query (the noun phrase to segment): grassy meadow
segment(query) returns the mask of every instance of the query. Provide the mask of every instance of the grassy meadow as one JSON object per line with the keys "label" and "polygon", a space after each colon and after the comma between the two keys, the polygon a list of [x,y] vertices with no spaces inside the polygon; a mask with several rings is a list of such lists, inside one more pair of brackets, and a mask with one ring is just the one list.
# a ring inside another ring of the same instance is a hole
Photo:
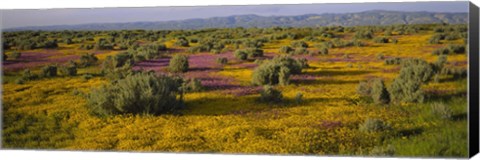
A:
{"label": "grassy meadow", "polygon": [[[129,31],[41,31],[3,32],[5,53],[2,68],[2,147],[10,149],[32,149],[161,152],[198,152],[202,153],[320,155],[447,157],[466,157],[468,140],[467,131],[467,82],[465,73],[468,63],[465,51],[466,25],[451,25],[428,24],[414,25],[296,28],[247,28],[158,31],[133,30]],[[93,91],[104,85],[114,85],[123,78],[110,78],[105,70],[105,62],[121,53],[127,53],[135,57],[131,65],[126,65],[129,73],[141,70],[154,72],[159,75],[169,75],[198,80],[200,89],[182,92],[183,108],[158,114],[137,113],[108,114],[101,116],[95,114],[90,102]],[[432,74],[428,81],[422,82],[418,89],[422,94],[422,100],[407,101],[390,98],[388,103],[375,103],[371,96],[359,93],[360,82],[376,79],[382,79],[387,90],[391,92],[392,85],[402,69],[402,63],[386,64],[390,59],[420,59],[432,65],[439,61],[440,57],[447,58],[439,71]],[[256,69],[266,61],[281,55],[306,60],[308,65],[302,68],[301,73],[289,74],[287,84],[271,84],[281,95],[279,102],[260,101],[265,89],[262,85],[256,85],[251,81]],[[172,73],[168,65],[175,55],[188,55],[188,71],[179,73]],[[90,53],[97,59],[87,66],[76,65],[76,74],[70,75],[59,70],[66,65],[82,63],[82,57]],[[236,54],[237,50],[252,48],[262,49],[263,54],[242,60]],[[58,67],[58,74],[47,76],[45,66],[54,65]],[[142,47],[153,44],[165,47],[151,52],[143,52]],[[453,46],[464,46],[463,51],[441,50]],[[280,49],[288,45],[294,50],[284,53]],[[25,78],[27,68],[30,72],[35,78]],[[44,41],[56,43],[50,46],[38,44]],[[306,46],[298,47],[296,42],[305,42]],[[221,58],[227,59],[224,64],[217,61]],[[361,31],[371,32],[362,37]],[[142,57],[135,56],[141,53],[147,53]],[[388,39],[382,42],[381,37]]]}

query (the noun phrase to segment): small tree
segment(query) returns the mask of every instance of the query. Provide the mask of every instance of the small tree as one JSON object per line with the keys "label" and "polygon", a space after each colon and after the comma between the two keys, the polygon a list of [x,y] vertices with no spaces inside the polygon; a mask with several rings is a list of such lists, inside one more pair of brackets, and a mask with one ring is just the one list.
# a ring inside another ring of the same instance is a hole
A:
{"label": "small tree", "polygon": [[182,55],[176,54],[178,55],[174,55],[170,61],[169,66],[169,71],[176,73],[185,72],[187,72],[189,67],[188,56],[184,55]]}

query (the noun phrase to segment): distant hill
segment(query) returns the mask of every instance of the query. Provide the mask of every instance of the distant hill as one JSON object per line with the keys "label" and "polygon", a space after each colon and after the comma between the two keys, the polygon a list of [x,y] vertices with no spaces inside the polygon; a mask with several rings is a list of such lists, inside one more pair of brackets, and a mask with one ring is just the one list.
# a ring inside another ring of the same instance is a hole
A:
{"label": "distant hill", "polygon": [[98,23],[74,25],[33,26],[29,27],[23,27],[6,29],[3,31],[36,30],[128,30],[135,29],[158,30],[185,29],[221,28],[245,27],[243,28],[258,27],[262,28],[275,26],[298,27],[333,26],[334,25],[348,26],[367,25],[379,25],[402,24],[416,24],[439,23],[459,24],[468,22],[468,13],[444,13],[422,12],[407,12],[393,11],[373,10],[364,12],[352,13],[332,14],[328,13],[322,14],[310,14],[294,16],[269,16],[247,15],[239,15],[224,17],[217,17],[202,19],[191,19],[175,21],[143,22],[115,23]]}

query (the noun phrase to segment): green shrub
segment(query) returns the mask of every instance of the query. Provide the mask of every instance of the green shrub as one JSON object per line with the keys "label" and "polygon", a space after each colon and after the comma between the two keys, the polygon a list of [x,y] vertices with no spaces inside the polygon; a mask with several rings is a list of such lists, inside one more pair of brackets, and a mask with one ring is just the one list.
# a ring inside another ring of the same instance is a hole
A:
{"label": "green shrub", "polygon": [[402,58],[396,57],[392,58],[385,59],[385,64],[388,65],[397,65],[401,64],[402,60]]}
{"label": "green shrub", "polygon": [[369,118],[365,120],[364,123],[360,124],[359,129],[360,131],[365,132],[373,132],[384,131],[390,129],[390,126],[382,121],[383,120],[377,119],[373,119]]}
{"label": "green shrub", "polygon": [[248,56],[246,52],[243,50],[236,50],[234,54],[235,57],[240,60],[247,60]]}
{"label": "green shrub", "polygon": [[308,53],[307,49],[305,48],[296,48],[294,52],[294,54],[299,55],[305,54]]}
{"label": "green shrub", "polygon": [[379,79],[377,79],[373,81],[371,92],[371,96],[373,100],[376,104],[388,104],[390,101],[390,97],[389,93],[386,88],[384,83],[383,80]]}
{"label": "green shrub", "polygon": [[432,54],[437,55],[446,55],[450,53],[450,50],[447,48],[441,47],[443,48],[439,48],[433,51]]}
{"label": "green shrub", "polygon": [[134,61],[131,55],[126,52],[122,52],[114,56],[107,56],[103,63],[102,64],[102,74],[111,80],[114,80],[121,79],[132,73],[132,72],[131,68]]}
{"label": "green shrub", "polygon": [[292,43],[291,41],[291,46],[294,48],[308,48],[309,46],[306,42],[302,41],[293,41]]}
{"label": "green shrub", "polygon": [[356,89],[357,94],[358,94],[362,96],[366,96],[370,97],[371,96],[372,88],[372,82],[371,80],[369,81],[360,81],[359,84]]}
{"label": "green shrub", "polygon": [[373,37],[373,32],[370,30],[359,30],[361,31],[356,31],[354,37],[354,38],[361,39],[372,39]]}
{"label": "green shrub", "polygon": [[21,57],[21,53],[17,51],[13,51],[15,52],[12,52],[12,58],[16,60],[20,58]]}
{"label": "green shrub", "polygon": [[174,44],[176,46],[188,47],[189,45],[189,43],[187,39],[183,37],[181,37],[177,39]]}
{"label": "green shrub", "polygon": [[323,55],[327,55],[328,53],[329,52],[327,47],[322,47],[321,49],[320,47],[319,53],[321,53]]}
{"label": "green shrub", "polygon": [[140,73],[138,74],[130,75],[116,82],[116,84],[111,84],[107,86],[103,86],[98,89],[93,89],[90,94],[87,95],[87,102],[92,112],[98,115],[125,114],[151,114],[156,115],[173,112],[181,108],[182,103],[182,99],[177,98],[181,92],[179,91],[180,85],[175,79],[165,76],[157,76],[153,73]]}
{"label": "green shrub", "polygon": [[81,67],[87,67],[95,65],[97,63],[98,59],[95,55],[94,53],[88,53],[90,54],[85,54],[80,57],[79,64],[77,64]]}
{"label": "green shrub", "polygon": [[433,70],[430,64],[429,64],[423,60],[417,59],[410,59],[402,61],[402,67],[398,76],[394,80],[390,88],[390,93],[392,101],[401,102],[424,102],[424,93],[421,89],[421,85],[429,81],[433,75]]}
{"label": "green shrub", "polygon": [[252,59],[258,57],[262,57],[263,55],[263,50],[259,48],[249,48],[244,51],[247,53],[247,58]]}
{"label": "green shrub", "polygon": [[60,67],[60,73],[65,76],[73,76],[77,75],[77,67],[72,65],[70,65],[66,66]]}
{"label": "green shrub", "polygon": [[372,40],[376,43],[388,43],[388,38],[382,37],[377,37]]}
{"label": "green shrub", "polygon": [[22,79],[26,81],[31,80],[33,80],[39,78],[39,76],[35,74],[32,73],[29,69],[25,69],[22,74],[21,80]]}
{"label": "green shrub", "polygon": [[46,67],[45,65],[42,69],[41,76],[44,77],[53,77],[57,76],[57,66],[55,65],[47,65]]}
{"label": "green shrub", "polygon": [[260,99],[258,99],[262,102],[269,103],[277,103],[282,101],[283,97],[282,93],[278,90],[274,89],[272,86],[268,85],[266,85],[260,93]]}
{"label": "green shrub", "polygon": [[171,72],[178,73],[182,72],[187,72],[189,67],[188,56],[184,55],[176,54],[178,55],[174,55],[170,61],[169,66],[169,71]]}
{"label": "green shrub", "polygon": [[282,46],[281,48],[280,46],[279,53],[284,53],[288,54],[294,51],[294,49],[289,46]]}
{"label": "green shrub", "polygon": [[228,59],[224,57],[218,57],[217,59],[216,57],[216,62],[219,64],[224,65],[228,63]]}
{"label": "green shrub", "polygon": [[443,119],[450,119],[452,115],[452,111],[451,110],[448,106],[443,103],[432,103],[431,106],[432,114],[436,115]]}
{"label": "green shrub", "polygon": [[465,45],[457,45],[451,44],[453,45],[448,45],[447,48],[449,49],[450,53],[461,54],[466,52],[466,48]]}

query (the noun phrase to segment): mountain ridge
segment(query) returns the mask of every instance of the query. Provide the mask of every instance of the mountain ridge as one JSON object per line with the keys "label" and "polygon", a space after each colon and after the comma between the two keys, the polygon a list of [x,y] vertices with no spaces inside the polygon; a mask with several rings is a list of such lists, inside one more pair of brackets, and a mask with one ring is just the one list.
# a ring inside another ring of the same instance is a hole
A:
{"label": "mountain ridge", "polygon": [[241,27],[248,28],[255,27],[264,28],[277,26],[286,27],[310,27],[338,25],[347,26],[372,25],[410,24],[445,23],[459,24],[468,22],[468,13],[464,12],[428,12],[424,11],[412,12],[377,10],[371,10],[367,11],[350,13],[336,13],[308,14],[288,16],[263,16],[252,14],[224,16],[222,17],[196,18],[181,20],[159,21],[116,22],[110,23],[91,23],[66,25],[33,26],[9,28],[3,29],[3,31],[45,30],[49,31],[62,30],[133,30],[137,29],[154,30],[168,30],[191,29],[220,28],[230,28]]}

